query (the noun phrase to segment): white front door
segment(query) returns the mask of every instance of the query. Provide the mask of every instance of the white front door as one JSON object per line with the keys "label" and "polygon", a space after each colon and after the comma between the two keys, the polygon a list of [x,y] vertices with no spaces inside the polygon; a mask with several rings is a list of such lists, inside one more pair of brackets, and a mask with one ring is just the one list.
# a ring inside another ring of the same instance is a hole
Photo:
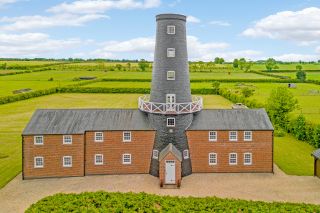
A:
{"label": "white front door", "polygon": [[175,111],[175,108],[176,98],[175,94],[167,94],[166,97],[166,101],[167,111]]}
{"label": "white front door", "polygon": [[165,183],[168,184],[175,184],[175,161],[173,160],[168,160],[166,161],[165,172]]}

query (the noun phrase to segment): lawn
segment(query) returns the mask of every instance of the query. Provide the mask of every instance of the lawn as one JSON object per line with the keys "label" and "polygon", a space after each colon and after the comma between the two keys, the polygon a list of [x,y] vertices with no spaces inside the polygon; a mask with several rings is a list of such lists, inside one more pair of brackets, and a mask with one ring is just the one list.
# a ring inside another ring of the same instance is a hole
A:
{"label": "lawn", "polygon": [[[9,181],[21,171],[21,134],[23,129],[26,125],[35,110],[39,108],[137,108],[137,100],[140,95],[138,94],[55,94],[53,95],[45,96],[26,100],[4,105],[0,105],[0,118],[1,116],[0,126],[0,188],[4,186]],[[230,108],[232,103],[220,96],[208,95],[204,95],[204,108]]]}
{"label": "lawn", "polygon": [[286,174],[293,175],[303,175],[312,176],[314,167],[313,166],[314,160],[311,156],[311,152],[314,151],[314,148],[306,143],[296,140],[292,135],[287,135],[284,137],[274,137],[274,160],[280,169],[283,170]]}

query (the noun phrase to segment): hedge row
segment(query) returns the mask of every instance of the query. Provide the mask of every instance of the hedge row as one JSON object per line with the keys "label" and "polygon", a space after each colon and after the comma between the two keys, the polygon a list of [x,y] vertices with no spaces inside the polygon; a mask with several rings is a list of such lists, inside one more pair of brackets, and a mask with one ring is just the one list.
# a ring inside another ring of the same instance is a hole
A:
{"label": "hedge row", "polygon": [[253,71],[253,70],[249,72],[253,73],[266,76],[277,78],[282,79],[291,79],[290,77],[286,76],[278,75],[271,73],[264,72],[258,71]]}
{"label": "hedge row", "polygon": [[78,194],[71,193],[69,194],[65,194],[61,193],[46,197],[31,205],[26,211],[26,213],[37,212],[239,212],[237,213],[246,212],[320,212],[320,205],[297,203],[273,202],[251,201],[236,199],[229,199],[213,197],[195,198],[197,197],[182,197],[162,196],[143,193],[126,193],[98,191],[99,192],[85,192]]}
{"label": "hedge row", "polygon": [[[296,70],[274,70],[270,71],[266,70],[262,70],[261,72],[276,73],[283,73],[290,72],[294,73],[298,71]],[[320,70],[307,70],[303,69],[303,71],[308,72],[320,72]]]}
{"label": "hedge row", "polygon": [[52,68],[43,68],[41,69],[29,70],[17,71],[6,73],[0,73],[0,76],[14,75],[21,74],[36,72],[40,72],[45,71],[52,70]]}
{"label": "hedge row", "polygon": [[150,89],[148,88],[114,88],[96,87],[62,87],[58,89],[57,92],[64,93],[129,93],[144,94],[148,94],[150,93]]}

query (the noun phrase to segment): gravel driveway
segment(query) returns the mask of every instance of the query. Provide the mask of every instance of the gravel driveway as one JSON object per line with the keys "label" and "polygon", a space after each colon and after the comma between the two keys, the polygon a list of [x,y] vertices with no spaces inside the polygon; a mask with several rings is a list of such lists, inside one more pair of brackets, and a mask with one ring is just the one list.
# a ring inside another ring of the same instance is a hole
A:
{"label": "gravel driveway", "polygon": [[163,195],[196,196],[200,197],[207,196],[212,196],[269,201],[279,201],[300,202],[320,204],[320,179],[315,177],[295,176],[290,176],[285,174],[275,166],[275,174],[215,174],[193,174],[187,177],[183,178],[181,189],[160,189],[158,183],[158,178],[146,174],[132,175],[105,175],[68,178],[53,178],[21,181],[21,175],[19,175],[3,188],[0,191],[0,212],[22,212],[33,203],[46,196],[61,192],[76,192],[104,190],[113,192],[117,191],[126,192],[142,192],[153,193]]}

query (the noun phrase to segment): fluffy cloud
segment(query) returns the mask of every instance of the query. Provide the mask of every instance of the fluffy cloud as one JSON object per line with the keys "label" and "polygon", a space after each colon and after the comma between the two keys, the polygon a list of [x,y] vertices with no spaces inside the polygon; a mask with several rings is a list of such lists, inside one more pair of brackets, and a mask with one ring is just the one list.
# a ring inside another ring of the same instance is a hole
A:
{"label": "fluffy cloud", "polygon": [[187,22],[192,23],[200,23],[201,22],[200,19],[196,18],[198,17],[191,16],[187,16]]}
{"label": "fluffy cloud", "polygon": [[59,14],[52,16],[23,16],[10,18],[6,17],[0,19],[0,23],[7,23],[1,26],[0,25],[0,30],[9,31],[26,30],[35,29],[39,29],[52,27],[67,26],[81,26],[88,22],[99,19],[105,18],[109,18],[108,16],[96,14],[77,15],[69,14]]}
{"label": "fluffy cloud", "polygon": [[320,56],[318,55],[301,54],[288,53],[290,54],[285,54],[271,57],[277,60],[289,62],[297,62],[301,60],[302,61],[316,61],[320,59]]}
{"label": "fluffy cloud", "polygon": [[214,25],[226,27],[231,26],[231,24],[230,23],[226,21],[215,20],[210,22],[209,23],[209,24]]}
{"label": "fluffy cloud", "polygon": [[[135,38],[130,40],[124,41],[111,41],[103,43],[103,47],[96,50],[90,54],[94,57],[100,57],[123,58],[127,58],[123,55],[131,55],[131,59],[136,59],[138,56],[143,57],[141,56],[148,57],[147,60],[152,60],[155,44],[154,38],[146,38],[143,37],[139,38]],[[187,36],[188,44],[188,48],[189,56],[190,60],[212,60],[213,57],[209,58],[215,51],[225,49],[230,45],[222,42],[221,43],[213,42],[202,43],[197,37],[193,36]]]}
{"label": "fluffy cloud", "polygon": [[245,30],[242,35],[250,37],[265,37],[273,39],[278,39],[295,41],[301,44],[308,44],[320,41],[320,8],[311,7],[298,11],[285,11],[274,14],[260,20],[256,22],[254,26]]}
{"label": "fluffy cloud", "polygon": [[4,5],[14,3],[18,1],[19,0],[0,0],[0,7]]}
{"label": "fluffy cloud", "polygon": [[0,34],[0,57],[22,57],[20,58],[28,57],[32,57],[43,56],[43,54],[50,54],[51,56],[55,53],[61,53],[62,48],[65,51],[71,49],[80,45],[81,44],[86,43],[76,38],[75,39],[57,40],[51,39],[47,34],[39,33],[26,33],[24,34]]}
{"label": "fluffy cloud", "polygon": [[47,10],[48,12],[57,13],[68,13],[83,14],[102,13],[108,10],[113,9],[146,9],[150,8],[157,7],[161,4],[161,0],[147,0],[143,1],[129,0],[79,0],[71,3],[63,3],[55,6]]}

